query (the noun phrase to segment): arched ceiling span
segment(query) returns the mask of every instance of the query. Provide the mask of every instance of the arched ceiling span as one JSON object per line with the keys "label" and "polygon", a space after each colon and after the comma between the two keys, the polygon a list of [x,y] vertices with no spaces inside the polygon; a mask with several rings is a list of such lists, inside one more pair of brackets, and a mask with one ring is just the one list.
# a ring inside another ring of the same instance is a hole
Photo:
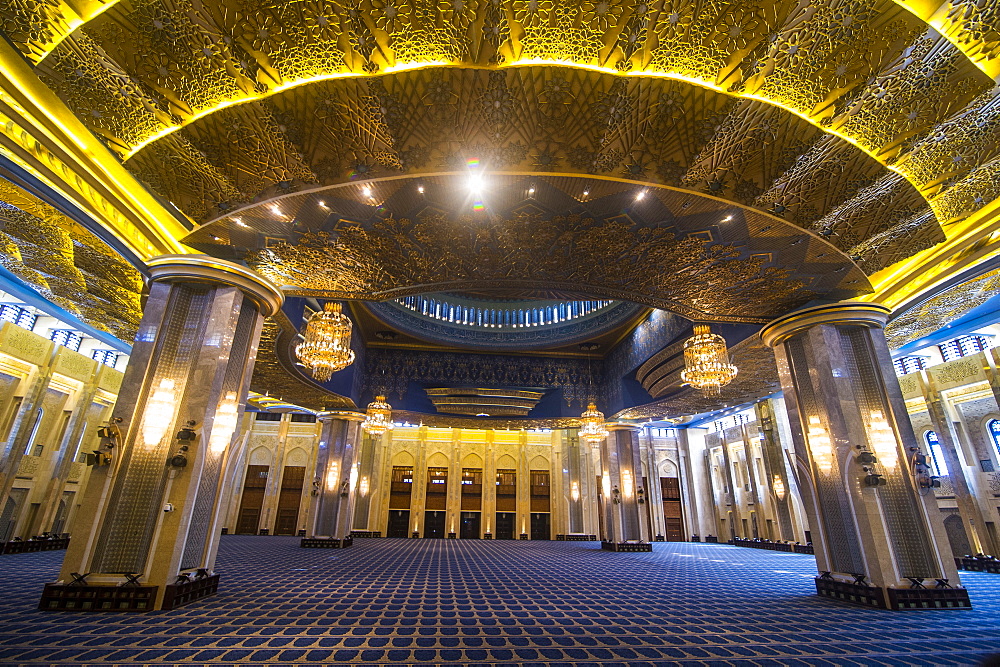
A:
{"label": "arched ceiling span", "polygon": [[211,254],[244,253],[249,264],[291,294],[340,299],[383,300],[430,292],[476,291],[514,299],[524,295],[569,294],[632,301],[699,320],[762,323],[815,298],[850,298],[871,290],[863,270],[830,238],[750,208],[682,190],[641,186],[629,182],[560,175],[490,175],[478,195],[483,210],[474,210],[467,171],[419,178],[400,178],[292,195],[270,206],[258,207],[200,228],[186,239],[187,244]]}
{"label": "arched ceiling span", "polygon": [[960,50],[916,16],[891,2],[594,2],[348,2],[202,2],[146,0],[115,5],[54,48],[37,69],[86,124],[124,157],[133,173],[198,222],[291,192],[350,181],[446,171],[465,155],[486,159],[496,171],[581,173],[687,188],[759,208],[836,238],[841,249],[855,249],[868,271],[875,271],[944,239],[936,223],[959,219],[1000,192],[992,167],[1000,118],[990,79]]}

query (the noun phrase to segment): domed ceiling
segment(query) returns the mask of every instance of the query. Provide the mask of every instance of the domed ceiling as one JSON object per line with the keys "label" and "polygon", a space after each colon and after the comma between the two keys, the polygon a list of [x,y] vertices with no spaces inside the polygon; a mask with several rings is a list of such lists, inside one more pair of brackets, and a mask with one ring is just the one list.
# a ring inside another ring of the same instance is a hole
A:
{"label": "domed ceiling", "polygon": [[[14,1],[0,25],[49,86],[191,229],[184,242],[203,252],[247,262],[298,297],[373,302],[369,313],[430,339],[434,324],[394,306],[416,297],[549,300],[614,300],[706,321],[757,324],[813,299],[840,299],[869,293],[872,275],[944,240],[964,219],[1000,195],[1000,100],[992,77],[1000,73],[1000,16],[990,3],[960,0],[944,4],[849,0],[819,2],[491,0],[417,1],[112,0],[72,3]],[[653,349],[627,371],[653,398],[670,395],[663,380],[674,360],[638,367],[666,349]],[[266,342],[289,341],[299,323],[278,318]],[[485,180],[480,198],[468,191],[470,172]]]}

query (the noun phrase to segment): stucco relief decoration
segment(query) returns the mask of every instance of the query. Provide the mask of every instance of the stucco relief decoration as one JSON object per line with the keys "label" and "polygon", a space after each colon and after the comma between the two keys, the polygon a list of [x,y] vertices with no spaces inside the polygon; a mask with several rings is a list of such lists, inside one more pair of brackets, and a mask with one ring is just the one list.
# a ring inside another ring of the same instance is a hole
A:
{"label": "stucco relief decoration", "polygon": [[945,384],[957,383],[980,374],[981,368],[973,359],[960,359],[934,367],[931,372],[936,380],[940,383]]}
{"label": "stucco relief decoration", "polygon": [[141,315],[139,301],[143,283],[139,273],[101,240],[47,204],[37,199],[5,180],[0,181],[0,265],[38,292],[43,297],[94,327],[113,334],[123,340],[132,341]]}
{"label": "stucco relief decoration", "polygon": [[739,248],[710,242],[694,235],[682,239],[666,228],[635,228],[623,222],[599,222],[577,216],[526,216],[489,222],[431,216],[416,220],[388,218],[377,222],[369,230],[358,226],[347,227],[334,236],[325,233],[305,234],[297,244],[281,243],[253,254],[248,260],[252,266],[273,281],[302,294],[321,293],[332,298],[377,300],[426,290],[427,285],[448,285],[450,289],[494,289],[507,287],[593,291],[690,314],[703,313],[710,317],[746,317],[748,303],[754,299],[761,318],[787,310],[791,304],[808,300],[810,291],[786,269],[764,266],[762,257],[743,258]]}
{"label": "stucco relief decoration", "polygon": [[[748,0],[677,2],[531,0],[448,2],[384,0],[269,2],[117,2],[101,13],[93,12],[70,37],[61,37],[69,6],[46,0],[5,16],[7,33],[38,35],[18,44],[27,57],[40,59],[39,72],[76,113],[164,197],[198,220],[315,184],[447,168],[461,151],[475,149],[505,169],[566,169],[689,187],[741,203],[753,203],[806,227],[856,196],[857,184],[935,135],[936,128],[994,86],[974,64],[996,53],[996,9],[982,0],[952,0],[945,25],[950,42],[894,2],[849,0],[832,5]],[[898,168],[912,190],[893,194],[887,210],[871,211],[856,229],[832,229],[835,242],[844,250],[890,230],[894,261],[939,241],[936,220],[898,226],[922,209],[911,196],[938,197],[933,213],[950,220],[970,214],[970,202],[990,199],[998,187],[985,165],[999,157],[988,150],[972,152],[954,150],[945,193],[936,181],[943,151],[913,153]],[[844,144],[847,178],[811,178],[815,171],[784,176],[823,139]],[[485,91],[506,92],[503,121],[479,113]],[[978,129],[978,146],[997,145],[997,130],[991,125]],[[745,111],[750,97],[774,113],[769,120]],[[870,271],[883,268],[881,247],[864,254]],[[731,137],[753,135],[754,142],[733,143]],[[693,78],[714,89],[685,83]]]}

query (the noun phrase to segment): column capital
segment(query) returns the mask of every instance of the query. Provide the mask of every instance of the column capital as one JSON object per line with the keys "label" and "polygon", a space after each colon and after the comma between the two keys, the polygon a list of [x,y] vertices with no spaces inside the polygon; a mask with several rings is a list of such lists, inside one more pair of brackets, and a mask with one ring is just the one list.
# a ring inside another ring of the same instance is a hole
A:
{"label": "column capital", "polygon": [[366,418],[365,414],[352,411],[343,411],[336,410],[332,411],[322,411],[317,413],[317,417],[320,422],[325,423],[337,420],[363,422]]}
{"label": "column capital", "polygon": [[806,307],[789,312],[764,326],[759,334],[764,343],[770,347],[774,347],[797,333],[821,324],[849,324],[879,328],[883,328],[892,309],[878,303],[855,301],[839,302]]}
{"label": "column capital", "polygon": [[608,422],[604,424],[608,431],[632,431],[639,432],[642,428],[642,424],[629,423],[625,422]]}
{"label": "column capital", "polygon": [[237,287],[256,303],[264,316],[268,317],[278,312],[283,302],[283,294],[279,287],[266,278],[248,268],[238,264],[204,255],[165,255],[149,259],[147,266],[152,281],[173,282],[194,282],[217,283]]}

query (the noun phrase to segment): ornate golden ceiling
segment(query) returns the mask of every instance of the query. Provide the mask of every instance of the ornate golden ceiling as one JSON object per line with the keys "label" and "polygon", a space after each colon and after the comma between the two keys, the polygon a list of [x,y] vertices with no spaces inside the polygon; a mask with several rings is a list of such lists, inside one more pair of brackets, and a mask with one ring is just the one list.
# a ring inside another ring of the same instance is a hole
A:
{"label": "ornate golden ceiling", "polygon": [[131,341],[134,337],[141,317],[140,296],[143,286],[142,276],[101,240],[49,205],[31,196],[4,179],[0,181],[0,265],[33,288],[42,296],[97,329],[108,332],[124,341]]}
{"label": "ornate golden ceiling", "polygon": [[825,235],[873,272],[944,239],[936,223],[960,219],[1000,193],[995,166],[1000,112],[986,68],[996,55],[994,9],[963,1],[933,20],[945,37],[896,3],[829,0],[825,2],[606,1],[537,0],[440,2],[380,0],[268,2],[257,0],[139,0],[114,4],[64,40],[24,25],[56,25],[57,0],[35,6],[16,3],[6,25],[48,83],[92,129],[125,158],[130,169],[191,217],[202,222],[295,191],[366,179],[449,171],[465,157],[480,157],[495,171],[597,175],[681,187],[765,210]]}
{"label": "ornate golden ceiling", "polygon": [[[754,0],[450,0],[125,0],[7,0],[0,26],[50,88],[155,192],[202,226],[188,240],[205,246],[231,244],[254,249],[257,266],[302,291],[373,299],[449,278],[451,287],[534,290],[542,282],[563,290],[586,289],[710,318],[755,321],[809,298],[869,289],[865,278],[940,242],[1000,195],[1000,101],[992,77],[1000,72],[1000,8],[989,0],[813,0],[765,2]],[[361,224],[355,180],[391,191],[459,168],[469,158],[480,158],[493,173],[587,179],[587,183],[650,184],[658,199],[690,192],[739,209],[742,238],[707,237],[695,230],[658,228],[527,210],[492,222],[472,235],[461,233],[455,218],[394,216]],[[16,251],[34,268],[60,262],[21,244],[14,220],[6,255],[16,269]],[[56,164],[49,145],[22,131],[23,149]],[[526,244],[564,254],[547,264],[524,250]],[[346,209],[310,212],[323,197],[346,204]],[[78,276],[65,283],[42,276],[57,298]],[[534,229],[550,243],[539,247],[521,235]],[[479,263],[469,263],[480,242],[490,249]],[[4,118],[17,118],[17,109],[2,99]],[[94,184],[77,177],[75,187],[94,193]],[[965,252],[971,257],[983,246],[972,238]],[[106,195],[99,211],[117,210]],[[701,304],[705,292],[724,295]]]}
{"label": "ornate golden ceiling", "polygon": [[[863,272],[830,242],[778,218],[684,191],[659,188],[640,190],[628,183],[556,176],[519,177],[493,176],[483,197],[488,210],[476,215],[466,195],[467,178],[458,175],[384,181],[369,191],[355,185],[323,193],[294,195],[281,201],[281,222],[269,209],[259,209],[203,227],[186,242],[208,252],[232,245],[253,248],[248,263],[291,294],[346,299],[379,300],[435,291],[479,291],[507,297],[528,292],[592,295],[637,302],[695,319],[762,323],[814,298],[848,298],[871,289]],[[351,213],[343,218],[331,211]]]}
{"label": "ornate golden ceiling", "polygon": [[886,335],[891,349],[896,349],[906,344],[938,331],[974,308],[978,307],[1000,292],[1000,268],[986,273],[947,289],[922,303],[907,310],[890,322],[886,328]]}

